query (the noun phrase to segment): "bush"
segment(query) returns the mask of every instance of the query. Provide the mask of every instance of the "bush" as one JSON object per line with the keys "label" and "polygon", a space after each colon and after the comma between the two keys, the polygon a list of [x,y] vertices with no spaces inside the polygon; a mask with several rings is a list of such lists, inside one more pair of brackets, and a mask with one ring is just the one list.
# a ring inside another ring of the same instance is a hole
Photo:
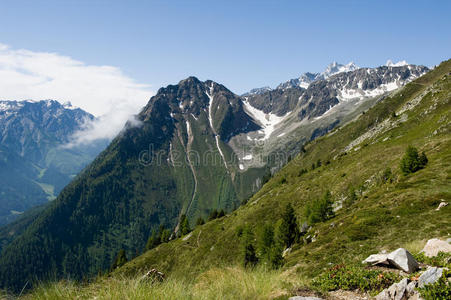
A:
{"label": "bush", "polygon": [[418,154],[418,150],[414,147],[410,145],[407,149],[405,154],[402,159],[400,163],[400,168],[403,174],[406,175],[413,173],[419,170],[424,168],[428,162],[428,160],[424,152],[423,151],[421,155]]}
{"label": "bush", "polygon": [[429,257],[425,256],[423,252],[419,252],[421,253],[413,254],[413,255],[415,259],[419,262],[429,265],[439,267],[446,267],[450,269],[451,269],[451,253],[449,253],[439,252],[436,256],[432,257]]}
{"label": "bush", "polygon": [[348,190],[348,195],[344,203],[347,208],[357,201],[357,197],[354,186],[353,188],[351,185]]}
{"label": "bush", "polygon": [[384,171],[381,176],[381,182],[384,183],[392,183],[393,181],[393,174],[391,170],[391,168],[387,167]]}
{"label": "bush", "polygon": [[344,290],[352,290],[359,289],[360,291],[379,292],[400,279],[399,275],[391,272],[384,272],[377,270],[366,269],[359,266],[336,265],[325,272],[313,280],[313,285],[323,291],[329,291],[341,289]]}
{"label": "bush", "polygon": [[309,223],[312,224],[325,221],[335,216],[334,215],[332,204],[331,194],[328,190],[321,199],[316,201],[312,202],[306,206],[305,214]]}

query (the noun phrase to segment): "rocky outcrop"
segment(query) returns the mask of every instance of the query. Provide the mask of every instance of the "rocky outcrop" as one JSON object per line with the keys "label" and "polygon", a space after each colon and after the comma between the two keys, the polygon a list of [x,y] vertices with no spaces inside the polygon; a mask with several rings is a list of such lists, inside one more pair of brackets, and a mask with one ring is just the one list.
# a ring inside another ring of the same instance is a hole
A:
{"label": "rocky outcrop", "polygon": [[400,248],[388,254],[387,259],[391,265],[392,265],[405,272],[410,273],[414,272],[415,271],[419,268],[419,265],[414,258],[407,250],[403,248]]}
{"label": "rocky outcrop", "polygon": [[158,281],[158,282],[162,282],[165,278],[165,274],[155,269],[151,269],[151,270],[141,277],[141,280],[149,280],[153,282]]}
{"label": "rocky outcrop", "polygon": [[406,249],[402,248],[398,248],[398,249],[388,254],[383,253],[370,255],[369,257],[365,259],[362,263],[372,265],[383,265],[387,266],[389,265],[408,273],[411,273],[415,271],[419,268],[419,265],[411,254]]}
{"label": "rocky outcrop", "polygon": [[433,257],[437,256],[439,252],[447,253],[451,253],[451,244],[448,242],[435,238],[427,241],[426,245],[424,247],[421,252],[425,254],[425,256],[429,257]]}
{"label": "rocky outcrop", "polygon": [[422,273],[418,280],[418,287],[422,288],[426,285],[435,283],[435,282],[439,280],[443,273],[444,268],[430,267],[423,273]]}

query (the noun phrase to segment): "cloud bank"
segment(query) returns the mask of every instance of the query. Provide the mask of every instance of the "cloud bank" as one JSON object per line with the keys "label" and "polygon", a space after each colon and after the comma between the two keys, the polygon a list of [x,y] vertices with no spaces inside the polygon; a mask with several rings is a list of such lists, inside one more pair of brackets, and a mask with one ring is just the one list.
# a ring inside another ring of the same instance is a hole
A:
{"label": "cloud bank", "polygon": [[35,100],[48,99],[53,99],[62,103],[69,101],[75,106],[82,108],[96,116],[97,120],[86,125],[83,132],[79,132],[74,135],[74,144],[87,143],[99,139],[111,139],[119,133],[126,121],[130,119],[132,115],[137,114],[153,94],[149,85],[137,83],[131,78],[123,74],[120,69],[112,66],[104,66],[88,65],[72,58],[55,53],[37,52],[20,49],[11,49],[8,45],[0,44],[0,99],[11,100],[18,100],[31,99]]}

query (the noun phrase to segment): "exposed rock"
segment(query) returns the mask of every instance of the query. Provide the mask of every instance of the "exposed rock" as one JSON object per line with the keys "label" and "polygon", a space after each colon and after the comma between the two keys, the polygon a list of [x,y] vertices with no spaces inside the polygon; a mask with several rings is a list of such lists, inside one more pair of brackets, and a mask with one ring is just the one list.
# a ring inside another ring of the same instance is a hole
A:
{"label": "exposed rock", "polygon": [[436,238],[428,240],[422,251],[427,257],[431,257],[438,256],[436,255],[440,252],[448,253],[451,253],[451,244],[448,242]]}
{"label": "exposed rock", "polygon": [[314,297],[297,296],[296,296],[292,297],[290,297],[289,300],[323,300],[322,298]]}
{"label": "exposed rock", "polygon": [[380,264],[389,265],[388,258],[388,254],[385,254],[381,253],[379,254],[375,254],[371,255],[363,261],[362,262],[363,264],[376,265]]}
{"label": "exposed rock", "polygon": [[155,269],[151,269],[151,270],[146,273],[146,274],[141,277],[141,280],[145,280],[160,281],[160,282],[164,280],[165,278],[165,274]]}
{"label": "exposed rock", "polygon": [[438,211],[442,208],[448,205],[448,203],[443,201],[442,201],[436,209],[436,211]]}
{"label": "exposed rock", "polygon": [[389,288],[385,289],[375,297],[376,300],[421,300],[420,294],[415,290],[416,284],[415,280],[409,283],[409,279],[405,278],[400,281],[400,282],[392,284]]}
{"label": "exposed rock", "polygon": [[373,265],[384,265],[386,266],[391,265],[405,272],[409,273],[413,272],[419,268],[418,264],[413,257],[405,248],[400,248],[388,254],[384,253],[375,254],[371,255],[361,262],[364,264]]}
{"label": "exposed rock", "polygon": [[411,273],[418,269],[419,265],[418,264],[414,258],[406,249],[402,248],[398,248],[398,249],[390,253],[387,258],[390,264],[404,271],[404,272]]}
{"label": "exposed rock", "polygon": [[284,257],[291,252],[292,248],[290,247],[288,248],[287,248],[283,251],[282,256],[283,257]]}
{"label": "exposed rock", "polygon": [[415,281],[410,282],[407,286],[406,289],[407,294],[412,295],[416,292],[415,289],[417,286],[417,282]]}
{"label": "exposed rock", "polygon": [[182,238],[183,241],[187,241],[192,235],[192,232],[189,233],[189,234]]}
{"label": "exposed rock", "polygon": [[376,296],[376,300],[396,300],[407,299],[407,295],[406,291],[408,284],[408,280],[409,279],[405,278],[404,279],[397,283],[392,284],[389,288],[385,289],[380,293]]}
{"label": "exposed rock", "polygon": [[425,286],[426,285],[435,283],[442,276],[443,272],[443,268],[431,267],[429,267],[419,278],[418,282],[418,286],[421,288]]}

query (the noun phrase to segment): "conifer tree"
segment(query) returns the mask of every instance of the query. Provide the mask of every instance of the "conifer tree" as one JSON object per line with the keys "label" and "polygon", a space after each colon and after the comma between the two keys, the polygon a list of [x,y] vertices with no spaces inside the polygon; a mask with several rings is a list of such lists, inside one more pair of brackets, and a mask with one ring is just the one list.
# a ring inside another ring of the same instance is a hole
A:
{"label": "conifer tree", "polygon": [[306,210],[305,214],[307,217],[309,223],[311,224],[328,220],[334,216],[332,197],[330,191],[326,191],[324,195],[321,199],[315,201],[306,206]]}
{"label": "conifer tree", "polygon": [[128,259],[127,260],[126,254],[124,249],[120,249],[111,267],[111,270],[113,270],[127,263]]}
{"label": "conifer tree", "polygon": [[270,256],[271,250],[274,245],[274,230],[272,225],[270,224],[265,224],[259,229],[258,233],[257,246],[259,257],[264,261],[269,262],[270,260]]}
{"label": "conifer tree", "polygon": [[297,219],[293,208],[290,203],[288,203],[283,213],[281,220],[277,229],[277,241],[284,247],[289,247],[296,241],[299,236],[299,231]]}
{"label": "conifer tree", "polygon": [[208,221],[210,221],[216,219],[218,216],[218,212],[215,208],[214,210],[212,210],[209,216]]}
{"label": "conifer tree", "polygon": [[199,217],[196,221],[196,226],[200,226],[205,224],[205,222],[203,218],[201,217]]}
{"label": "conifer tree", "polygon": [[191,231],[188,218],[187,217],[184,213],[181,217],[180,222],[180,234],[183,236],[187,234]]}
{"label": "conifer tree", "polygon": [[243,263],[244,267],[251,267],[255,266],[258,262],[258,257],[257,257],[254,245],[254,235],[252,231],[249,227],[245,227],[243,231],[242,238]]}
{"label": "conifer tree", "polygon": [[151,236],[149,238],[146,244],[146,250],[149,250],[154,248],[160,244],[161,243],[161,239],[157,232],[153,231]]}

